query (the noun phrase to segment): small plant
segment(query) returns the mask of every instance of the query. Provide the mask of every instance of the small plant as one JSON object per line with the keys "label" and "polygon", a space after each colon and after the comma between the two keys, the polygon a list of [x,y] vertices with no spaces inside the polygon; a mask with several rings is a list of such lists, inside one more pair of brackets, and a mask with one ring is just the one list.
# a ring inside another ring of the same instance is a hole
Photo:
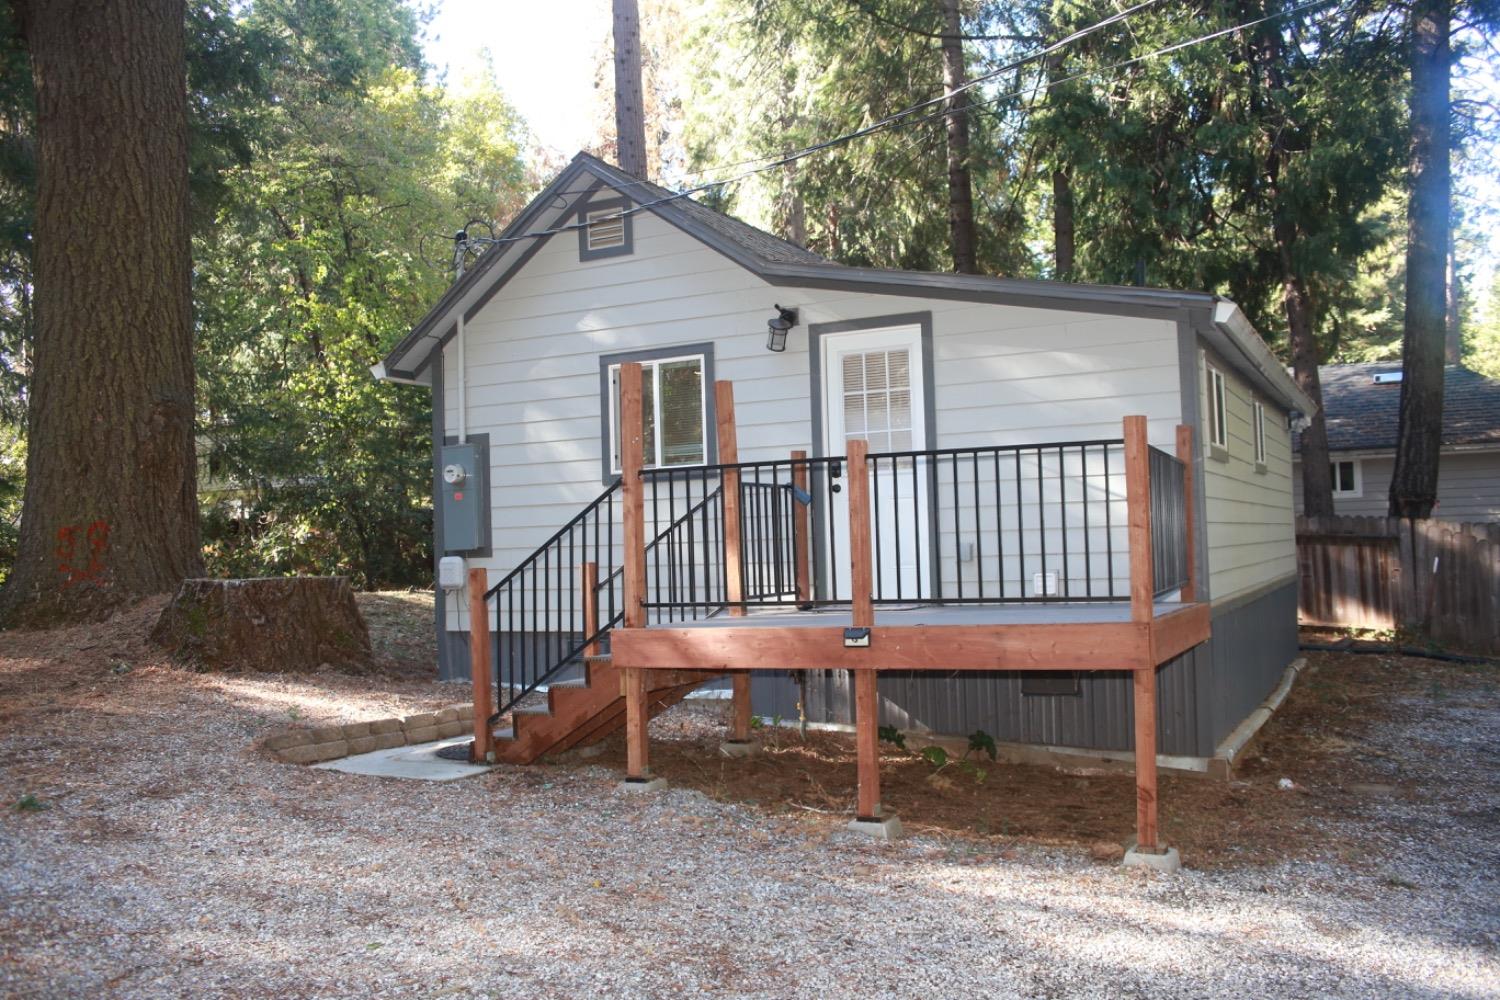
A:
{"label": "small plant", "polygon": [[889,743],[903,750],[907,749],[905,738],[903,733],[897,728],[893,726],[880,726],[878,730],[878,738],[880,742]]}
{"label": "small plant", "polygon": [[968,737],[968,753],[985,752],[991,761],[997,761],[997,747],[995,739],[983,730],[977,730]]}
{"label": "small plant", "polygon": [[301,711],[296,707],[290,707],[286,713],[288,718],[294,721],[301,718]]}
{"label": "small plant", "polygon": [[753,730],[759,730],[765,728],[765,721],[761,716],[753,715],[750,721],[750,728]]}
{"label": "small plant", "polygon": [[48,804],[40,800],[33,793],[26,793],[15,804],[15,809],[19,811],[28,812],[37,812],[49,808]]}
{"label": "small plant", "polygon": [[942,746],[929,745],[922,748],[920,752],[922,758],[939,771],[950,763],[950,755]]}

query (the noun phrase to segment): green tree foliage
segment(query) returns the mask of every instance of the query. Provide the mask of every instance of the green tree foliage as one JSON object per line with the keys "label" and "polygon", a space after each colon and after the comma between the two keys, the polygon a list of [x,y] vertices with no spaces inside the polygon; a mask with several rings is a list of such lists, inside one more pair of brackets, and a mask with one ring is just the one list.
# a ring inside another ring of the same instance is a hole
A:
{"label": "green tree foliage", "polygon": [[529,179],[522,168],[522,125],[483,72],[444,89],[422,83],[409,10],[374,0],[361,6],[359,31],[342,32],[343,20],[312,17],[310,5],[259,4],[250,17],[283,53],[267,73],[272,100],[259,111],[252,154],[246,164],[226,173],[215,224],[200,242],[197,267],[207,555],[212,569],[225,575],[298,572],[343,573],[366,585],[421,585],[430,579],[431,483],[427,396],[375,383],[368,369],[440,295],[450,276],[423,262],[422,246],[470,219],[492,220],[509,211]]}
{"label": "green tree foliage", "polygon": [[[423,80],[419,14],[403,0],[207,0],[190,5],[187,23],[201,471],[206,561],[214,574],[345,573],[364,585],[424,585],[430,580],[430,427],[427,396],[375,383],[368,369],[439,296],[452,276],[423,262],[422,246],[476,217],[490,223],[514,213],[535,181],[523,167],[524,126],[495,86],[487,63],[462,79],[435,84]],[[25,55],[7,29],[0,38],[0,463],[0,561],[8,566],[22,481],[31,287],[32,93]]]}

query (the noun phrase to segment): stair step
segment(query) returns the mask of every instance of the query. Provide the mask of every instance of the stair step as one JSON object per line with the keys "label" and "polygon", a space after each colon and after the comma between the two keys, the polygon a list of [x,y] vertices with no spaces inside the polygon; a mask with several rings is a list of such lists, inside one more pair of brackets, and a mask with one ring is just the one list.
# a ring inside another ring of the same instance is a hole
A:
{"label": "stair step", "polygon": [[552,714],[549,708],[545,705],[535,705],[537,706],[518,707],[512,710],[512,716],[549,716]]}
{"label": "stair step", "polygon": [[584,657],[584,661],[586,665],[595,666],[608,666],[612,664],[612,655],[608,653]]}
{"label": "stair step", "polygon": [[589,685],[587,679],[583,678],[576,678],[567,680],[557,681],[549,685],[550,688],[577,689],[587,689]]}
{"label": "stair step", "polygon": [[505,740],[510,741],[515,739],[514,728],[505,728],[492,731],[494,740]]}

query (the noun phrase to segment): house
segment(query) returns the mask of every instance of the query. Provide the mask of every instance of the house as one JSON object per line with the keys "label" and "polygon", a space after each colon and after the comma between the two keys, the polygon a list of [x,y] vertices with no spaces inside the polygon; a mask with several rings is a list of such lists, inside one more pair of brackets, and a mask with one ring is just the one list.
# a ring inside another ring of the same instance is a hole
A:
{"label": "house", "polygon": [[[486,609],[474,656],[493,659],[505,705],[546,686],[548,708],[520,715],[495,750],[505,760],[525,760],[628,725],[632,779],[646,779],[644,716],[713,676],[734,678],[736,738],[755,714],[856,726],[872,761],[876,701],[881,724],[1052,747],[1126,752],[1136,743],[1200,767],[1274,688],[1297,653],[1290,421],[1312,407],[1233,303],[1203,293],[845,267],[580,153],[374,370],[384,380],[432,386],[438,552],[485,571],[489,597],[439,588],[437,623],[442,677],[470,676],[472,606]],[[1153,845],[1155,752],[1135,756],[1143,802],[1141,845]],[[878,819],[874,767],[860,769],[860,817]]]}
{"label": "house", "polygon": [[[1334,506],[1339,515],[1386,516],[1398,428],[1402,370],[1399,362],[1323,365],[1319,369],[1332,469]],[[1500,383],[1459,365],[1447,365],[1444,370],[1444,398],[1437,506],[1433,516],[1456,522],[1500,522]],[[1302,498],[1300,461],[1294,449],[1295,501],[1300,515]]]}

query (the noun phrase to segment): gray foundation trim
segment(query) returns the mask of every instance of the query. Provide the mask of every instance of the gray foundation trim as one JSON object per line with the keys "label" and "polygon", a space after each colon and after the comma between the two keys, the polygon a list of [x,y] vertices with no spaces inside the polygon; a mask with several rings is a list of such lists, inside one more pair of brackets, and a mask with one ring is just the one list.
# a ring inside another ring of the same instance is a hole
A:
{"label": "gray foundation trim", "polygon": [[[1133,693],[1129,672],[1091,671],[1081,676],[1078,695],[1023,695],[1024,672],[955,672],[949,675],[881,673],[878,683],[881,700],[881,725],[961,737],[982,729],[1001,741],[1096,750],[1129,751],[1133,742]],[[1206,758],[1274,690],[1289,663],[1297,658],[1296,581],[1290,579],[1214,612],[1213,638],[1158,669],[1158,736],[1160,754]],[[807,717],[813,723],[850,724],[853,720],[853,689],[846,672],[809,671]],[[786,671],[757,672],[751,689],[756,713],[768,717],[797,718],[797,687]]]}
{"label": "gray foundation trim", "polygon": [[[935,401],[934,334],[932,312],[924,311],[867,317],[857,319],[809,325],[810,414],[812,457],[826,457],[825,441],[822,357],[822,337],[833,334],[914,326],[919,327],[923,371],[925,439],[920,449],[930,450],[936,448],[937,426]],[[828,569],[826,565],[827,527],[824,517],[815,517],[812,524],[814,568],[823,588],[828,588]],[[809,486],[815,497],[825,494],[821,468],[814,467]],[[929,537],[935,541],[938,537],[937,504],[928,503]],[[940,560],[933,559],[928,593],[937,594],[939,587]],[[929,497],[934,496],[934,484],[929,482]],[[935,468],[929,467],[929,477],[936,476]]]}
{"label": "gray foundation trim", "polygon": [[435,351],[438,363],[432,366],[431,407],[432,462],[433,552],[434,623],[437,641],[438,679],[449,679],[451,670],[447,644],[444,639],[446,633],[445,620],[447,594],[438,582],[438,563],[443,554],[438,540],[443,536],[442,513],[441,442],[445,440],[445,411],[444,366],[441,361],[443,351]]}
{"label": "gray foundation trim", "polygon": [[1206,474],[1203,462],[1203,436],[1202,415],[1199,411],[1198,345],[1197,324],[1191,313],[1185,313],[1177,322],[1181,422],[1192,428],[1194,441],[1193,466],[1194,548],[1197,573],[1195,598],[1202,603],[1211,600],[1209,555],[1206,506]]}
{"label": "gray foundation trim", "polygon": [[[490,437],[489,433],[468,433],[466,442],[478,446],[480,455],[480,464],[484,475],[483,486],[487,501],[481,509],[482,515],[480,535],[485,544],[476,549],[464,551],[449,551],[442,542],[443,536],[440,530],[434,534],[439,543],[436,547],[440,555],[461,555],[467,558],[486,558],[493,555],[492,515],[493,511],[492,472],[489,449]],[[460,443],[457,436],[445,436],[441,439],[447,446]],[[434,502],[439,506],[440,493]]]}
{"label": "gray foundation trim", "polygon": [[714,381],[714,345],[711,341],[652,349],[600,355],[600,445],[601,483],[608,487],[621,477],[611,469],[612,450],[609,404],[610,393],[609,368],[613,365],[631,362],[647,362],[682,356],[703,355],[705,465],[717,464],[717,429]]}

